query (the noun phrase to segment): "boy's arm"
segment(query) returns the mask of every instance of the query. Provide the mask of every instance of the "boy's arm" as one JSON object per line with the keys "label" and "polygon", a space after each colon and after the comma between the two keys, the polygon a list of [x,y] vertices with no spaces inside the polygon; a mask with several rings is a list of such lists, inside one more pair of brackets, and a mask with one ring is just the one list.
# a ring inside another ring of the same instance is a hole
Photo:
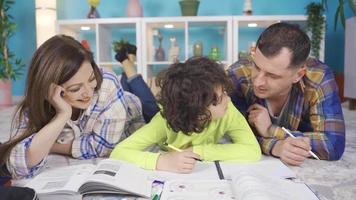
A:
{"label": "boy's arm", "polygon": [[160,143],[166,137],[165,132],[165,128],[166,123],[159,112],[152,119],[150,123],[144,126],[138,130],[129,137],[117,145],[111,153],[110,158],[121,159],[138,165],[143,168],[148,169],[156,169],[156,163],[158,158],[160,154],[159,153],[155,153],[144,151],[144,150],[153,145]]}
{"label": "boy's arm", "polygon": [[228,161],[228,160],[246,162],[255,161],[259,160],[261,156],[261,152],[260,147],[254,135],[247,122],[240,112],[230,103],[228,107],[227,113],[227,117],[223,119],[224,126],[226,127],[226,130],[222,130],[230,136],[233,142],[232,144],[210,144],[194,146],[194,152],[199,154],[205,160],[211,161],[215,160]]}

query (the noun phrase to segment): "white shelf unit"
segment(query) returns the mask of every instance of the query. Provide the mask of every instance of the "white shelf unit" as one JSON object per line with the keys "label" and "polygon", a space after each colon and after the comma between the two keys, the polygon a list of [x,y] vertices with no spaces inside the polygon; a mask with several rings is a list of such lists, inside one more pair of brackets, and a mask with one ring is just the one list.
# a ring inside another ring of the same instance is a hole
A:
{"label": "white shelf unit", "polygon": [[[274,23],[279,22],[286,22],[299,24],[304,29],[308,17],[304,15],[266,15],[264,16],[204,16],[182,17],[161,17],[139,18],[116,18],[94,19],[66,20],[57,20],[57,33],[68,34],[79,40],[88,39],[96,61],[99,66],[104,67],[111,68],[120,64],[113,59],[115,54],[112,49],[112,41],[123,38],[128,40],[137,46],[137,70],[150,85],[155,80],[152,80],[160,70],[169,66],[172,62],[168,60],[170,37],[175,37],[180,50],[178,58],[181,62],[193,56],[193,44],[200,41],[203,45],[203,55],[208,56],[211,48],[215,46],[220,49],[220,62],[227,66],[238,60],[238,53],[242,50],[248,50],[249,42],[256,42],[259,35],[265,28]],[[158,47],[158,40],[157,33],[163,36],[163,45],[166,57],[163,61],[157,61],[154,59],[155,51]],[[321,44],[320,59],[324,61],[324,38]],[[257,27],[248,28],[249,23],[256,23]],[[87,31],[80,30],[83,26],[87,26],[91,29]],[[164,28],[168,24],[171,28]]]}
{"label": "white shelf unit", "polygon": [[[143,76],[148,79],[153,78],[160,69],[168,67],[173,61],[168,61],[169,51],[169,41],[171,37],[175,37],[180,50],[178,60],[183,61],[193,56],[193,44],[200,41],[203,45],[203,55],[208,56],[210,48],[214,46],[220,48],[220,57],[219,61],[224,64],[228,64],[232,62],[232,16],[222,16],[216,17],[204,16],[202,17],[177,17],[143,18],[142,22],[143,60]],[[162,61],[155,61],[155,52],[159,45],[157,35],[162,35],[165,53],[165,59]],[[215,39],[210,38],[215,36]],[[168,26],[169,28],[164,28]]]}
{"label": "white shelf unit", "polygon": [[[236,61],[238,60],[238,55],[240,51],[247,51],[252,42],[257,42],[258,37],[263,30],[269,26],[275,23],[281,22],[285,22],[299,25],[305,31],[307,16],[303,15],[262,15],[260,16],[234,16],[233,19],[233,60]],[[323,38],[320,45],[320,61],[324,61],[325,37],[325,30],[324,33]],[[244,39],[247,35],[248,44],[241,44],[240,41]],[[245,48],[241,48],[242,45]]]}
{"label": "white shelf unit", "polygon": [[[107,18],[103,19],[90,19],[68,20],[57,20],[57,33],[69,35],[80,41],[86,39],[90,45],[90,48],[94,55],[95,60],[98,65],[105,68],[109,69],[113,69],[114,66],[121,66],[114,58],[115,53],[112,47],[113,47],[112,42],[115,40],[125,39],[134,44],[139,48],[142,46],[141,33],[141,18]],[[142,70],[142,51],[138,50],[136,63],[137,69],[140,73]]]}

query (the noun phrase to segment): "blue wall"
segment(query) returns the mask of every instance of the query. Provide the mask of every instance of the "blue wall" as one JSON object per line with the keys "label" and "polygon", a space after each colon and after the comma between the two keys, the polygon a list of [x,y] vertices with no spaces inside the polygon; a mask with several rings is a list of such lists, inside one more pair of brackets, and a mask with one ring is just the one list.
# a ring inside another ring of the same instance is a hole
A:
{"label": "blue wall", "polygon": [[[21,58],[26,66],[28,66],[33,53],[36,48],[36,39],[35,16],[35,5],[34,0],[27,0],[25,1],[15,1],[15,3],[10,10],[10,14],[14,17],[14,21],[17,25],[17,28],[15,34],[9,41],[9,49],[15,54],[17,58]],[[27,70],[26,70],[21,78],[16,81],[13,81],[13,96],[20,96],[24,94],[24,92]]]}
{"label": "blue wall", "polygon": [[[18,29],[16,34],[11,41],[11,47],[16,54],[28,63],[35,48],[35,19],[34,0],[28,0],[21,3],[15,3],[13,10],[15,21],[18,25]],[[338,1],[336,0],[330,0],[328,3],[329,8],[326,14],[328,26],[326,36],[325,62],[336,72],[343,73],[344,55],[344,32],[340,24],[336,33],[333,29],[333,25],[334,15]],[[320,2],[317,0],[252,0],[253,15],[300,15],[305,14],[305,6],[311,2]],[[202,16],[235,15],[241,15],[243,8],[243,0],[200,0],[200,5],[198,15]],[[145,17],[168,16],[181,16],[180,9],[178,4],[179,0],[141,0]],[[58,19],[81,19],[86,18],[89,7],[86,0],[57,0],[57,9]],[[127,4],[127,0],[101,0],[98,10],[102,18],[111,17],[126,17],[125,9]],[[24,79],[15,82],[13,91],[14,95],[23,95]],[[351,17],[351,11],[346,5],[346,16]]]}

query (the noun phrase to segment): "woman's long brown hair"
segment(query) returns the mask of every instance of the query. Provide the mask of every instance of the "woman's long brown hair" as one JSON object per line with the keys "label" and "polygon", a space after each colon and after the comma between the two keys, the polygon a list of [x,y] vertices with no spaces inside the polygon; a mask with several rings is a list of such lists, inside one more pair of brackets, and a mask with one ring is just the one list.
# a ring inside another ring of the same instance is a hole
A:
{"label": "woman's long brown hair", "polygon": [[[63,84],[75,75],[84,61],[89,61],[93,68],[97,83],[96,90],[100,88],[103,79],[100,70],[94,61],[92,53],[86,49],[77,41],[70,36],[60,35],[56,35],[48,40],[39,47],[34,54],[31,61],[27,77],[27,81],[24,98],[18,106],[12,121],[11,131],[17,130],[20,125],[19,122],[23,121],[24,117],[27,118],[26,129],[23,133],[12,138],[5,143],[0,145],[0,166],[6,163],[13,147],[24,139],[37,132],[48,123],[55,116],[56,112],[53,106],[46,100],[52,82],[58,85]],[[5,172],[0,172],[1,174]]]}

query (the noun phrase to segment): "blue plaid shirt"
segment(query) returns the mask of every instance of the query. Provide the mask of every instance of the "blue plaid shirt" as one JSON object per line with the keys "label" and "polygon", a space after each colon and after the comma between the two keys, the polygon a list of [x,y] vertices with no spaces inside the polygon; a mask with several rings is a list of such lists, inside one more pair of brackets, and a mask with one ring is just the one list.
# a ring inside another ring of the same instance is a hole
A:
{"label": "blue plaid shirt", "polygon": [[[307,71],[305,76],[297,83],[293,85],[290,95],[290,99],[284,113],[288,113],[280,120],[279,124],[273,124],[268,129],[268,133],[270,137],[266,138],[257,136],[263,153],[270,155],[273,147],[278,140],[284,139],[288,136],[284,132],[281,127],[287,128],[296,136],[303,136],[311,138],[312,151],[316,153],[319,158],[326,160],[336,160],[340,159],[344,151],[345,145],[345,126],[340,102],[338,94],[338,88],[331,70],[323,63],[314,59],[308,59],[307,64]],[[251,63],[240,64],[238,61],[230,67],[228,73],[235,87],[231,97],[236,107],[246,116],[246,111],[249,106],[256,103],[267,107],[265,99],[260,99],[254,95],[251,77]]]}
{"label": "blue plaid shirt", "polygon": [[[118,142],[126,138],[145,123],[142,113],[141,102],[136,96],[128,92],[124,91],[117,76],[111,73],[103,71],[103,81],[100,89],[94,93],[93,99],[91,104],[76,121],[69,120],[66,125],[71,131],[72,138],[67,139],[72,143],[72,157],[80,159],[87,159],[99,157],[108,157],[112,150]],[[46,164],[46,157],[37,165],[29,168],[26,162],[26,151],[29,147],[32,141],[33,137],[36,133],[33,134],[16,145],[12,150],[7,164],[7,168],[14,178],[32,177]],[[22,121],[18,122],[17,129],[12,131],[11,136],[14,137],[21,134],[26,130],[28,118],[24,116]],[[66,139],[62,134],[62,140]]]}

